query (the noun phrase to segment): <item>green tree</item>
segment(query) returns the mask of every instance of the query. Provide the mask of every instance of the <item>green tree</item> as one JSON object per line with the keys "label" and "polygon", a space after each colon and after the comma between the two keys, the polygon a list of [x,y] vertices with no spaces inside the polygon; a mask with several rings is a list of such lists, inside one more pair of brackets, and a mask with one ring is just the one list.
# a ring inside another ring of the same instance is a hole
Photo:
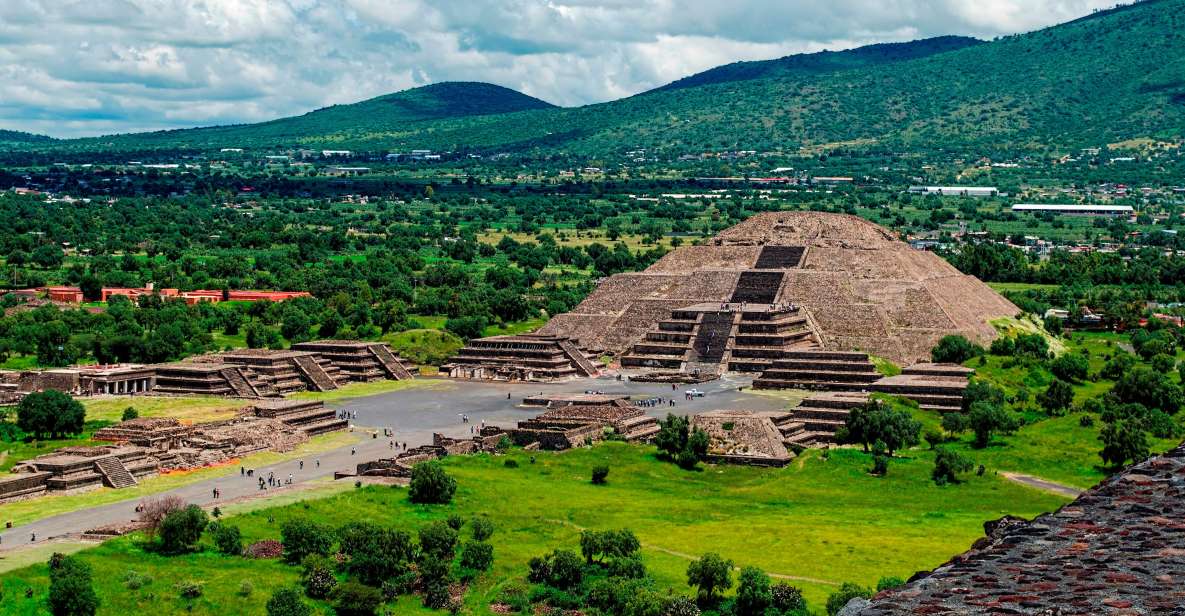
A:
{"label": "green tree", "polygon": [[216,547],[221,554],[232,556],[236,556],[242,554],[242,541],[240,529],[236,526],[221,522],[215,522],[208,525],[208,529]]}
{"label": "green tree", "polygon": [[333,563],[328,557],[317,554],[309,554],[301,560],[302,571],[301,580],[306,593],[310,598],[319,599],[324,599],[329,597],[337,586],[338,582],[333,573]]}
{"label": "green tree", "polygon": [[763,616],[773,601],[770,578],[761,570],[755,567],[749,566],[741,570],[738,579],[735,608],[737,616]]}
{"label": "green tree", "polygon": [[706,553],[699,559],[690,563],[687,569],[688,586],[697,587],[697,602],[702,606],[711,606],[716,604],[720,593],[732,587],[731,569],[733,565],[732,561],[723,559],[717,553]]}
{"label": "green tree", "polygon": [[780,614],[788,616],[806,611],[806,603],[801,590],[785,582],[779,582],[771,587],[771,603],[773,608]]}
{"label": "green tree", "polygon": [[347,581],[338,585],[333,592],[333,605],[335,613],[339,616],[373,616],[383,601],[382,593],[375,588],[351,581]]}
{"label": "green tree", "polygon": [[885,452],[891,457],[896,450],[913,446],[920,442],[921,425],[907,410],[894,408],[880,400],[874,399],[865,404],[852,409],[846,419],[843,429],[837,432],[837,439],[848,443],[861,444],[866,453],[874,443],[883,442]]}
{"label": "green tree", "polygon": [[454,556],[459,533],[444,522],[439,520],[428,524],[421,528],[418,534],[421,553],[450,562]]}
{"label": "green tree", "polygon": [[1121,403],[1138,403],[1150,409],[1158,409],[1170,415],[1175,414],[1182,406],[1182,390],[1165,374],[1144,366],[1139,366],[1129,370],[1118,378],[1111,391]]}
{"label": "green tree", "polygon": [[294,518],[285,522],[281,527],[281,542],[283,546],[284,559],[287,563],[295,565],[301,562],[306,556],[313,554],[328,556],[332,551],[334,540],[334,534],[328,526],[303,518]]}
{"label": "green tree", "polygon": [[1134,418],[1130,418],[1105,424],[1098,438],[1103,444],[1103,448],[1099,454],[1105,463],[1117,467],[1121,466],[1127,461],[1138,462],[1150,456],[1150,449],[1144,429],[1139,420]]}
{"label": "green tree", "polygon": [[47,390],[42,392],[32,392],[22,398],[17,407],[17,425],[23,431],[32,435],[36,438],[58,438],[82,432],[85,421],[85,409],[82,404],[67,394],[56,390]]}
{"label": "green tree", "polygon": [[467,541],[462,546],[460,556],[460,566],[466,569],[477,571],[487,571],[492,565],[494,556],[492,547],[489,543],[482,541]]}
{"label": "green tree", "polygon": [[338,529],[339,552],[347,557],[342,567],[361,582],[373,586],[379,586],[383,582],[407,573],[415,551],[411,536],[406,532],[383,527],[371,522],[360,521],[349,523]]}
{"label": "green tree", "polygon": [[450,502],[456,490],[456,480],[447,474],[440,462],[432,459],[415,465],[412,470],[409,492],[410,502],[425,504],[446,504]]}
{"label": "green tree", "polygon": [[1079,382],[1087,379],[1089,368],[1089,360],[1083,353],[1064,353],[1050,362],[1050,370],[1055,377],[1064,381],[1075,382]]}
{"label": "green tree", "polygon": [[157,532],[159,537],[161,550],[168,554],[178,554],[193,550],[197,544],[208,522],[208,516],[202,508],[191,503],[185,507],[171,511],[163,519]]}
{"label": "green tree", "polygon": [[312,612],[311,608],[305,603],[296,589],[289,587],[282,587],[275,591],[266,604],[267,616],[311,616]]}
{"label": "green tree", "polygon": [[998,434],[1013,434],[1021,425],[1021,419],[1001,406],[985,401],[979,401],[972,404],[971,408],[967,415],[967,425],[975,433],[974,446],[979,449],[985,447],[990,443],[992,436]]}
{"label": "green tree", "polygon": [[133,407],[127,407],[123,412],[121,416],[121,421],[127,421],[138,418],[138,414],[137,410]]}
{"label": "green tree", "polygon": [[93,588],[91,568],[76,557],[54,553],[49,562],[49,572],[50,582],[48,596],[48,610],[54,616],[94,616],[100,605],[100,601]]}
{"label": "green tree", "polygon": [[958,474],[970,471],[974,464],[972,460],[961,454],[946,447],[937,447],[935,451],[935,460],[932,472],[932,479],[938,485],[944,485],[958,482]]}
{"label": "green tree", "polygon": [[1061,414],[1073,404],[1074,391],[1072,386],[1059,378],[1055,378],[1047,388],[1037,398],[1038,403],[1052,415],[1056,415]]}
{"label": "green tree", "polygon": [[983,348],[973,343],[963,336],[957,335],[947,335],[940,339],[938,343],[931,351],[931,360],[937,363],[951,363],[960,364],[983,353]]}
{"label": "green tree", "polygon": [[871,598],[873,593],[870,589],[863,587],[851,582],[844,582],[839,589],[829,595],[826,604],[826,611],[829,616],[834,616],[840,612],[851,600],[858,597],[865,598]]}

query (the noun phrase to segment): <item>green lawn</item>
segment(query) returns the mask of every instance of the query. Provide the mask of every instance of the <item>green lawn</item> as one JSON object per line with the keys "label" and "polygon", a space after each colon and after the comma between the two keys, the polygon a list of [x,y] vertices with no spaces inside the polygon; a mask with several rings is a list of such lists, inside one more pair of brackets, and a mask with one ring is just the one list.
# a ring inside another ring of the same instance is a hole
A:
{"label": "green lawn", "polygon": [[[854,450],[810,451],[783,470],[714,465],[693,473],[656,460],[654,448],[605,442],[596,447],[557,454],[513,451],[520,468],[505,468],[504,458],[485,455],[448,457],[443,461],[460,486],[451,506],[411,506],[402,487],[373,486],[333,496],[248,512],[231,518],[250,540],[277,538],[283,519],[302,515],[334,524],[369,519],[409,530],[451,514],[488,514],[496,522],[494,569],[478,579],[468,592],[464,614],[491,614],[488,605],[504,583],[524,580],[527,559],[559,547],[578,549],[578,530],[630,527],[642,541],[644,559],[660,587],[687,594],[684,575],[689,556],[715,550],[740,565],[758,565],[772,574],[810,579],[794,581],[817,609],[834,586],[848,579],[870,585],[883,575],[906,577],[918,570],[932,568],[965,549],[983,533],[982,522],[1008,514],[1029,517],[1058,507],[1065,499],[1016,485],[989,474],[982,477],[968,476],[963,484],[937,488],[929,479],[932,453],[913,449],[893,461],[886,478],[868,476],[869,456]],[[297,581],[298,569],[271,562],[217,556],[211,551],[171,559],[144,551],[134,538],[120,538],[80,554],[94,567],[97,589],[103,601],[102,614],[158,612],[207,614],[258,613],[274,588]],[[6,614],[35,614],[42,607],[47,587],[44,564],[0,576],[4,597],[12,597]],[[180,580],[203,580],[206,594],[191,604],[179,598],[173,584]],[[120,583],[129,569],[149,574],[157,581],[135,592]],[[596,487],[589,482],[590,468],[599,462],[611,466],[608,485]],[[407,597],[391,608],[399,615],[424,611]],[[250,597],[236,594],[244,579],[255,587]],[[23,593],[31,585],[34,598],[26,600]]]}

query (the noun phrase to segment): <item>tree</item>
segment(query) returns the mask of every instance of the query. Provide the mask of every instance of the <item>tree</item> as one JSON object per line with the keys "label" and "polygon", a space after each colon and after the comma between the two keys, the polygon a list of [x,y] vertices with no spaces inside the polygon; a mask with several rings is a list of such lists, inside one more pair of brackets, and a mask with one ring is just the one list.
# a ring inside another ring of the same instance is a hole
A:
{"label": "tree", "polygon": [[610,468],[606,465],[598,465],[593,467],[592,471],[591,480],[593,484],[600,485],[605,485]]}
{"label": "tree", "polygon": [[582,531],[580,539],[581,551],[587,563],[602,562],[605,557],[615,559],[632,557],[641,548],[640,543],[635,534],[629,529],[601,531],[587,530]]}
{"label": "tree", "polygon": [[458,537],[457,531],[451,528],[444,522],[438,520],[421,528],[418,533],[421,553],[446,561],[451,561],[454,555]]}
{"label": "tree", "polygon": [[133,407],[127,407],[123,412],[121,416],[121,421],[127,421],[138,418],[138,411]]}
{"label": "tree", "polygon": [[1060,414],[1072,405],[1074,394],[1073,387],[1068,383],[1056,377],[1051,383],[1048,388],[1041,393],[1037,399],[1038,403],[1052,415],[1056,415]]}
{"label": "tree", "polygon": [[871,590],[851,582],[844,582],[837,591],[828,596],[826,604],[826,611],[829,616],[835,616],[853,599],[859,597],[869,599],[873,594]]}
{"label": "tree", "polygon": [[963,411],[968,411],[975,402],[981,401],[985,401],[1002,407],[1006,402],[1007,395],[1002,389],[987,381],[972,378],[963,392],[962,407]]}
{"label": "tree", "polygon": [[770,578],[761,570],[755,567],[749,566],[742,569],[739,575],[736,597],[736,616],[762,616],[773,601]]}
{"label": "tree", "polygon": [[447,474],[441,464],[435,460],[431,460],[414,465],[412,471],[409,492],[410,502],[425,504],[446,504],[450,502],[456,490],[456,480]]}
{"label": "tree", "polygon": [[732,587],[731,570],[733,565],[732,561],[723,559],[717,553],[706,553],[700,559],[690,563],[687,569],[688,586],[697,587],[697,601],[701,607],[715,605],[718,599],[718,593],[726,590]]}
{"label": "tree", "polygon": [[50,583],[48,597],[48,609],[53,616],[93,616],[100,605],[100,601],[93,588],[91,568],[76,557],[54,553],[49,562],[49,571]]}
{"label": "tree", "polygon": [[69,395],[57,390],[48,390],[41,392],[32,392],[23,397],[17,407],[17,425],[23,431],[32,435],[36,438],[60,438],[66,435],[76,434],[82,431],[85,421],[85,407]]}
{"label": "tree", "polygon": [[364,584],[378,587],[383,582],[397,577],[408,572],[410,563],[414,556],[414,546],[411,536],[406,532],[383,527],[370,522],[351,522],[338,529],[339,552],[348,558],[343,565],[344,569]]}
{"label": "tree", "polygon": [[685,448],[689,434],[689,421],[685,418],[669,413],[666,418],[660,421],[660,430],[656,435],[654,441],[660,452],[669,459],[673,459]]}
{"label": "tree", "polygon": [[1127,461],[1138,462],[1148,457],[1150,450],[1144,429],[1139,420],[1135,418],[1128,418],[1106,424],[1099,435],[1099,440],[1104,444],[1100,455],[1104,462],[1115,467],[1121,466]]}
{"label": "tree", "polygon": [[550,555],[532,558],[528,564],[530,570],[528,580],[535,583],[543,583],[558,589],[565,590],[573,588],[579,585],[583,578],[582,562],[577,554],[571,550],[557,549]]}
{"label": "tree", "polygon": [[1012,434],[1021,426],[1022,422],[1020,418],[1000,405],[984,401],[979,401],[972,404],[971,408],[967,415],[967,425],[975,433],[974,446],[980,448],[986,447],[994,434]]}
{"label": "tree", "polygon": [[312,612],[310,607],[304,602],[296,589],[289,587],[282,587],[274,592],[266,604],[267,616],[311,616]]}
{"label": "tree", "polygon": [[63,251],[59,247],[47,244],[40,245],[32,252],[31,257],[32,262],[44,269],[48,269],[60,267],[63,261]]}
{"label": "tree", "polygon": [[472,536],[475,541],[486,541],[491,537],[494,531],[494,525],[488,518],[482,517],[474,517],[471,522],[471,530]]}
{"label": "tree", "polygon": [[1120,402],[1141,404],[1150,409],[1158,409],[1170,415],[1174,414],[1181,408],[1183,395],[1181,388],[1172,382],[1168,375],[1157,372],[1145,366],[1139,366],[1129,370],[1118,378],[1111,391]]}
{"label": "tree", "polygon": [[801,590],[785,582],[780,582],[772,586],[771,593],[771,603],[773,608],[780,614],[786,615],[805,611],[806,607],[805,599],[803,598]]}
{"label": "tree", "polygon": [[211,535],[215,545],[219,552],[225,555],[236,556],[242,554],[242,541],[240,529],[236,526],[220,522],[209,523],[208,529]]}
{"label": "tree", "polygon": [[281,540],[283,547],[284,560],[290,564],[298,564],[307,556],[311,554],[327,556],[331,553],[333,545],[333,534],[329,527],[304,518],[295,518],[287,521],[281,526]]}
{"label": "tree", "polygon": [[192,550],[198,542],[208,522],[208,516],[202,508],[193,503],[183,508],[172,511],[165,516],[158,530],[161,550],[168,554],[178,554]]}
{"label": "tree", "polygon": [[895,451],[918,444],[920,440],[921,425],[907,410],[894,408],[879,400],[874,399],[865,404],[852,409],[846,419],[844,427],[836,435],[843,442],[861,444],[866,453],[874,443],[881,442],[884,446],[883,451],[891,457]]}
{"label": "tree", "polygon": [[466,569],[477,571],[486,571],[492,566],[493,558],[493,548],[489,543],[482,541],[467,541],[462,546],[460,557],[460,566]]}
{"label": "tree", "polygon": [[960,364],[983,353],[984,349],[970,341],[962,335],[953,334],[944,336],[931,351],[932,361],[936,363],[951,363]]}
{"label": "tree", "polygon": [[938,485],[944,485],[958,482],[957,474],[970,471],[974,464],[972,460],[957,452],[946,447],[937,447],[935,451],[935,465],[932,471],[932,479]]}
{"label": "tree", "polygon": [[333,593],[334,607],[335,613],[339,616],[373,616],[383,601],[382,593],[375,588],[351,581],[347,581],[337,586]]}
{"label": "tree", "polygon": [[302,571],[301,579],[306,593],[310,598],[319,599],[324,599],[330,596],[337,585],[337,580],[333,573],[333,562],[325,556],[317,554],[309,554],[301,561]]}
{"label": "tree", "polygon": [[1087,357],[1081,353],[1064,353],[1050,362],[1050,370],[1055,377],[1064,381],[1078,382],[1086,379],[1089,371],[1089,362]]}

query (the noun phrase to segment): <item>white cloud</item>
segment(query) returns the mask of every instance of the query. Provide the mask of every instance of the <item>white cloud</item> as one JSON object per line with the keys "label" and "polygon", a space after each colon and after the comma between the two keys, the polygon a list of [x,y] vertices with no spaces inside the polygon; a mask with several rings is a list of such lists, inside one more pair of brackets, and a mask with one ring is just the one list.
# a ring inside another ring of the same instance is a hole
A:
{"label": "white cloud", "polygon": [[66,136],[265,120],[444,80],[488,81],[514,88],[557,104],[576,105],[625,97],[723,63],[947,34],[987,37],[1033,29],[1070,19],[1113,4],[1114,0],[733,0],[145,0],[1,0],[0,5],[0,127]]}

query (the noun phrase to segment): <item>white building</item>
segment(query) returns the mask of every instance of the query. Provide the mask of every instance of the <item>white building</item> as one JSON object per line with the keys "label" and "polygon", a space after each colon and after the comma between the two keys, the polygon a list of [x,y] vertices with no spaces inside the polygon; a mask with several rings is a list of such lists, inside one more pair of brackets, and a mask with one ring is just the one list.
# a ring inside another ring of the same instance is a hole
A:
{"label": "white building", "polygon": [[1121,205],[1073,204],[1016,204],[1011,208],[1014,213],[1051,213],[1069,215],[1116,216],[1130,217],[1134,215],[1134,210],[1131,206]]}
{"label": "white building", "polygon": [[999,190],[995,187],[959,186],[911,186],[908,192],[916,194],[951,196],[991,197],[999,194]]}

